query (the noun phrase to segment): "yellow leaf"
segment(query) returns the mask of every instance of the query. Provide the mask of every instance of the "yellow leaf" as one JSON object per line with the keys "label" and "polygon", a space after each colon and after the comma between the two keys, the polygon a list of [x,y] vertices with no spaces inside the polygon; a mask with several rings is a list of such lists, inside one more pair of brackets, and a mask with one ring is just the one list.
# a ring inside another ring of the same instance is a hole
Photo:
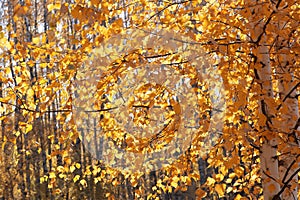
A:
{"label": "yellow leaf", "polygon": [[113,22],[112,26],[122,27],[123,25],[123,20],[120,18],[118,19],[117,20]]}
{"label": "yellow leaf", "polygon": [[53,187],[53,183],[49,183],[48,186],[49,189],[52,189]]}
{"label": "yellow leaf", "polygon": [[30,88],[29,90],[28,88],[27,94],[29,97],[33,97],[34,95],[34,90]]}
{"label": "yellow leaf", "polygon": [[63,179],[64,178],[66,177],[66,174],[59,174],[59,178]]}
{"label": "yellow leaf", "polygon": [[4,37],[0,39],[0,44],[1,48],[3,47],[7,47],[5,48],[9,49],[11,48],[11,45],[5,37]]}
{"label": "yellow leaf", "polygon": [[31,128],[33,128],[31,124],[27,124],[26,126],[25,133],[27,133],[33,129]]}
{"label": "yellow leaf", "polygon": [[199,199],[200,199],[206,196],[207,194],[205,191],[199,188],[199,189],[196,190],[196,194]]}
{"label": "yellow leaf", "polygon": [[54,193],[56,194],[60,194],[61,192],[61,190],[59,189],[55,189]]}
{"label": "yellow leaf", "polygon": [[49,174],[49,178],[55,178],[56,176],[57,175],[53,172],[50,172]]}
{"label": "yellow leaf", "polygon": [[249,198],[243,197],[242,197],[239,193],[235,198],[234,200],[247,200]]}
{"label": "yellow leaf", "polygon": [[131,181],[131,185],[134,187],[137,186],[138,183],[136,179],[135,178],[131,178],[130,183]]}
{"label": "yellow leaf", "polygon": [[209,23],[207,19],[204,19],[202,22],[202,24],[204,27],[208,26]]}
{"label": "yellow leaf", "polygon": [[55,4],[51,4],[47,5],[47,8],[49,12],[50,12],[55,9],[60,9],[61,5],[57,3]]}
{"label": "yellow leaf", "polygon": [[69,165],[72,163],[70,162],[72,162],[70,158],[66,157],[67,158],[64,158],[65,163]]}
{"label": "yellow leaf", "polygon": [[216,174],[216,180],[219,182],[223,180],[224,179],[224,175],[222,174]]}
{"label": "yellow leaf", "polygon": [[5,136],[3,137],[2,150],[4,150],[6,142],[7,142],[7,137]]}
{"label": "yellow leaf", "polygon": [[20,134],[20,133],[18,130],[15,134],[17,138]]}
{"label": "yellow leaf", "polygon": [[209,186],[210,186],[214,185],[215,181],[213,178],[209,177],[208,176],[206,184]]}
{"label": "yellow leaf", "polygon": [[79,11],[80,13],[81,7],[82,6],[77,6],[71,11],[71,15],[75,18],[78,18],[80,14]]}
{"label": "yellow leaf", "polygon": [[[118,184],[118,181],[115,179],[116,180],[112,181],[112,185],[115,186],[119,185]],[[132,185],[133,186],[135,187],[137,184],[137,181],[136,184]]]}
{"label": "yellow leaf", "polygon": [[172,187],[177,188],[178,186],[178,182],[174,181],[172,181],[171,184]]}
{"label": "yellow leaf", "polygon": [[226,193],[230,193],[233,189],[233,187],[229,187],[226,189]]}
{"label": "yellow leaf", "polygon": [[26,151],[25,153],[27,156],[31,154],[30,151]]}
{"label": "yellow leaf", "polygon": [[77,163],[75,164],[76,168],[80,169],[81,166],[80,163]]}
{"label": "yellow leaf", "polygon": [[74,165],[70,166],[70,171],[71,173],[76,169]]}
{"label": "yellow leaf", "polygon": [[123,156],[123,154],[119,153],[121,154],[116,154],[115,157],[119,159],[121,159]]}
{"label": "yellow leaf", "polygon": [[225,193],[226,184],[216,184],[215,187],[216,192],[218,193],[219,197],[223,197]]}
{"label": "yellow leaf", "polygon": [[77,175],[73,178],[74,183],[78,181],[80,177],[81,176]]}
{"label": "yellow leaf", "polygon": [[80,184],[84,186],[85,188],[87,185],[87,184],[86,180],[82,179],[81,181],[80,179]]}
{"label": "yellow leaf", "polygon": [[22,82],[22,78],[20,77],[16,77],[16,82],[19,86],[19,82],[20,84]]}
{"label": "yellow leaf", "polygon": [[42,178],[41,176],[40,181],[40,183],[43,183],[45,181],[43,176]]}
{"label": "yellow leaf", "polygon": [[240,167],[236,167],[234,171],[235,171],[236,175],[240,177],[244,174],[244,169],[243,168],[239,166]]}
{"label": "yellow leaf", "polygon": [[61,172],[65,172],[64,171],[65,168],[62,166],[58,166],[57,169],[57,171]]}
{"label": "yellow leaf", "polygon": [[46,34],[43,34],[42,37],[42,42],[43,44],[46,43],[47,39]]}
{"label": "yellow leaf", "polygon": [[108,95],[107,97],[110,102],[114,101],[113,100],[113,96],[112,95]]}
{"label": "yellow leaf", "polygon": [[33,39],[32,37],[32,41],[34,44],[38,44],[40,42],[40,38],[38,37],[34,37]]}

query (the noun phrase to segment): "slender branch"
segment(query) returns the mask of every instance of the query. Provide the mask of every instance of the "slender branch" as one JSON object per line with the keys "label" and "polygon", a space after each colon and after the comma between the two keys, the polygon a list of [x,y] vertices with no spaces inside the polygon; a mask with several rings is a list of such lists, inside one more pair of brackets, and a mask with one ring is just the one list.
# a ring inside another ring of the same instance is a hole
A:
{"label": "slender branch", "polygon": [[260,44],[259,43],[262,37],[265,33],[267,26],[271,21],[272,17],[275,12],[273,11],[268,18],[266,22],[263,27],[263,31],[261,33],[258,37],[256,41],[255,42],[256,44]]}
{"label": "slender branch", "polygon": [[273,177],[268,174],[264,171],[262,172],[269,178],[275,181],[276,182],[278,182],[278,180],[277,180]]}
{"label": "slender branch", "polygon": [[286,95],[283,99],[282,103],[276,108],[277,110],[277,111],[281,108],[283,104],[289,96],[293,93],[296,88],[297,90],[297,88],[300,84],[300,82],[298,82]]}
{"label": "slender branch", "polygon": [[149,59],[155,58],[164,57],[175,54],[176,53],[165,53],[167,54],[162,54],[151,56],[144,56],[144,58]]}
{"label": "slender branch", "polygon": [[108,111],[113,110],[119,108],[117,107],[113,107],[111,108],[102,109],[94,110],[85,110],[84,112],[88,113],[97,112]]}
{"label": "slender branch", "polygon": [[[0,103],[1,103],[13,106],[19,109],[20,110],[25,110],[29,112],[33,112],[38,113],[36,112],[43,113],[51,113],[68,112],[72,112],[72,109],[68,109],[64,110],[65,109],[59,110],[52,110],[42,111],[38,111],[23,107],[7,102],[0,101]],[[119,107],[114,107],[112,108],[101,109],[95,110],[85,110],[82,112],[90,113],[95,112],[99,112],[113,110],[118,108]],[[10,112],[9,114],[11,114]]]}
{"label": "slender branch", "polygon": [[276,197],[280,197],[280,196],[289,185],[289,184],[293,179],[300,171],[300,168],[298,168],[290,177],[285,183],[284,181],[284,185],[279,192],[275,195],[273,199]]}
{"label": "slender branch", "polygon": [[245,33],[244,32],[244,30],[237,26],[233,25],[233,26],[229,24],[226,22],[224,22],[220,20],[211,20],[214,22],[220,23],[226,25],[226,26],[230,26],[232,28],[238,29],[239,30],[244,34],[251,40],[252,43],[253,41],[253,40],[249,34]]}
{"label": "slender branch", "polygon": [[146,20],[146,22],[150,21],[150,20],[161,13],[165,10],[174,5],[183,4],[188,2],[190,1],[183,1],[181,2],[174,2],[167,5],[167,6],[160,10],[156,13],[151,16],[150,16],[148,20]]}
{"label": "slender branch", "polygon": [[296,160],[300,155],[297,155],[295,160],[293,160],[293,161],[289,166],[287,169],[285,174],[282,180],[283,184],[284,183],[286,178],[287,178],[288,174],[292,167],[296,162]]}

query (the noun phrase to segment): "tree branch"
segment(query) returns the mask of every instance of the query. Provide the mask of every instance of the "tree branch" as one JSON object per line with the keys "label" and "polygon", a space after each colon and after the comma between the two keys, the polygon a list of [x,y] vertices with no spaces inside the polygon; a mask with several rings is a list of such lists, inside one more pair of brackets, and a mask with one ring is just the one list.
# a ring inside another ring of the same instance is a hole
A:
{"label": "tree branch", "polygon": [[276,200],[277,197],[277,200],[279,196],[280,198],[280,196],[289,185],[289,183],[293,180],[294,176],[295,176],[300,172],[300,168],[298,168],[290,177],[285,183],[284,181],[284,185],[279,192],[275,195],[273,199]]}
{"label": "tree branch", "polygon": [[[13,106],[20,110],[25,110],[29,112],[40,113],[53,113],[66,112],[70,112],[74,111],[72,109],[68,109],[64,110],[65,109],[59,110],[52,110],[42,111],[38,111],[23,107],[7,102],[0,101],[0,103],[1,103]],[[111,108],[102,109],[94,110],[85,110],[82,112],[88,113],[97,112],[113,110],[118,108],[119,107],[115,107]],[[9,114],[11,114],[10,112]]]}
{"label": "tree branch", "polygon": [[300,82],[298,82],[286,95],[283,99],[281,104],[276,108],[277,110],[277,111],[281,108],[283,104],[286,100],[293,92],[296,88],[297,90],[297,88],[300,84]]}

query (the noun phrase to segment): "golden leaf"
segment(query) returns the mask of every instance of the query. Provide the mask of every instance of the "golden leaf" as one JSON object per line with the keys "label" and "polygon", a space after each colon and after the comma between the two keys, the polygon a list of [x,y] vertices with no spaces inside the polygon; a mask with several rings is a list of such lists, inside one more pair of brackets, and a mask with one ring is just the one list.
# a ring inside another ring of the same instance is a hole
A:
{"label": "golden leaf", "polygon": [[55,172],[50,172],[49,174],[49,178],[55,178],[56,176]]}
{"label": "golden leaf", "polygon": [[80,175],[76,175],[73,179],[74,183],[78,181],[80,179]]}
{"label": "golden leaf", "polygon": [[224,197],[225,192],[226,184],[216,184],[215,187],[216,192],[218,193],[219,197]]}
{"label": "golden leaf", "polygon": [[80,163],[76,163],[75,165],[77,169],[80,169],[81,166]]}
{"label": "golden leaf", "polygon": [[76,169],[74,165],[71,165],[70,167],[70,171],[71,173],[75,171],[75,169]]}
{"label": "golden leaf", "polygon": [[33,128],[31,124],[27,124],[26,126],[25,133],[27,133],[33,129],[31,128]]}
{"label": "golden leaf", "polygon": [[81,179],[83,180],[80,180],[80,184],[85,187],[87,187],[87,183],[85,179]]}

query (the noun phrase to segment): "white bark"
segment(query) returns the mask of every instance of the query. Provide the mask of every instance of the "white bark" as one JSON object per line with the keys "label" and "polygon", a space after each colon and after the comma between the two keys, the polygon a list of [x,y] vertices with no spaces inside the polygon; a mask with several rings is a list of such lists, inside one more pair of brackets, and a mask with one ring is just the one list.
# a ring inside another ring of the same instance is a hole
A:
{"label": "white bark", "polygon": [[[290,152],[294,149],[298,147],[297,138],[299,139],[299,136],[295,130],[299,117],[298,101],[296,97],[296,82],[295,84],[292,78],[294,74],[288,70],[288,57],[284,54],[277,54],[279,66],[272,66],[276,68],[276,78],[278,78],[278,91],[279,91],[282,104],[279,110],[277,110],[274,102],[274,98],[272,80],[272,68],[270,62],[270,44],[267,44],[267,37],[264,28],[264,21],[261,21],[252,26],[254,30],[253,38],[257,43],[258,48],[256,53],[257,59],[255,64],[256,76],[257,81],[261,88],[259,100],[259,104],[260,120],[266,120],[266,123],[262,124],[260,128],[263,132],[263,142],[260,156],[264,199],[267,200],[281,199],[286,200],[293,200],[297,199],[298,185],[297,170],[299,170],[299,163],[296,162],[297,155]],[[275,46],[276,53],[280,53],[280,47],[283,38],[279,36]],[[282,134],[286,134],[286,142],[282,140],[279,140],[279,136],[283,138]],[[279,31],[284,25],[279,22],[277,27]],[[279,114],[276,119],[274,118],[276,114]],[[255,11],[260,12],[259,9]]]}
{"label": "white bark", "polygon": [[[282,104],[280,111],[282,112],[280,116],[280,126],[278,131],[286,135],[291,135],[287,137],[287,143],[283,144],[285,147],[281,152],[282,156],[280,158],[279,170],[280,180],[285,184],[290,185],[284,191],[281,196],[282,199],[287,200],[293,200],[297,199],[298,186],[298,175],[294,176],[295,171],[299,168],[299,163],[295,162],[296,157],[297,155],[290,152],[294,149],[292,148],[297,148],[299,144],[297,142],[296,138],[299,138],[299,136],[295,130],[296,125],[299,118],[299,112],[298,101],[296,97],[296,88],[294,87],[296,84],[293,79],[293,73],[288,70],[289,68],[287,61],[287,56],[283,54],[279,54],[278,58],[279,60],[279,65],[277,70],[278,78],[278,87]],[[278,39],[279,41],[276,43],[280,43],[280,36]],[[285,182],[290,179],[292,178],[290,182]]]}
{"label": "white bark", "polygon": [[263,188],[264,198],[266,200],[271,200],[280,190],[280,186],[278,182],[279,176],[278,162],[277,155],[277,144],[278,142],[276,137],[273,133],[269,126],[271,123],[272,119],[270,118],[273,114],[271,110],[273,105],[270,105],[271,99],[275,97],[273,95],[272,84],[271,69],[269,56],[268,51],[269,50],[267,46],[263,44],[263,45],[258,47],[258,62],[260,66],[257,67],[258,79],[257,81],[261,83],[261,91],[262,93],[259,100],[259,108],[260,116],[264,117],[258,120],[266,120],[264,125],[260,128],[264,131],[263,134],[263,144],[262,144],[260,157],[261,163],[261,168]]}
{"label": "white bark", "polygon": [[[278,182],[279,178],[279,174],[277,154],[277,147],[278,141],[276,135],[273,134],[271,126],[272,122],[271,116],[274,115],[274,105],[272,105],[272,101],[274,97],[273,91],[272,80],[272,71],[270,61],[269,48],[267,44],[267,38],[264,32],[264,21],[259,21],[261,22],[251,24],[254,30],[253,39],[257,42],[257,46],[253,48],[254,53],[257,57],[255,64],[256,81],[261,87],[258,102],[259,100],[259,120],[261,125],[260,130],[262,131],[262,135],[263,143],[261,147],[260,162],[261,160],[261,170],[263,190],[263,195],[265,200],[272,200],[276,194],[280,191],[280,186]],[[255,12],[261,12],[259,8]]]}

